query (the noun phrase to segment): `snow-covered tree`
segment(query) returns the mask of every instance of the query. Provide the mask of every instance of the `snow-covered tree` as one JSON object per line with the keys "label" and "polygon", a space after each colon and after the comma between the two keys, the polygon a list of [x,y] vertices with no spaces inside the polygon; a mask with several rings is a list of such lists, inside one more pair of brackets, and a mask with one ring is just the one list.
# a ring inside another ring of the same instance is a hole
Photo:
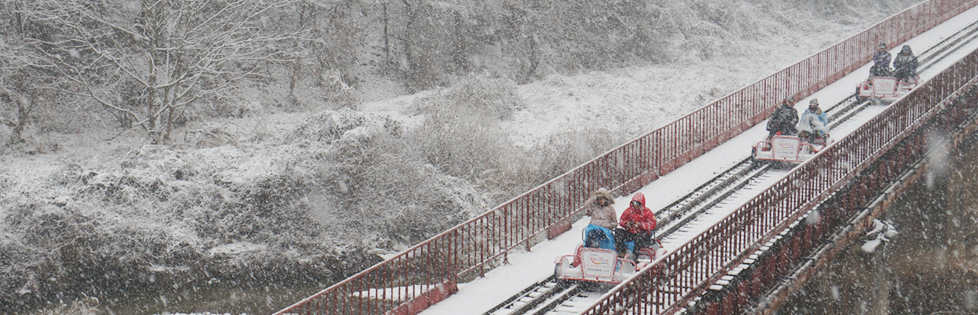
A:
{"label": "snow-covered tree", "polygon": [[49,55],[58,60],[64,75],[81,84],[91,97],[118,116],[124,123],[145,128],[153,141],[164,142],[168,139],[177,119],[195,102],[223,96],[231,90],[240,78],[258,73],[267,62],[283,60],[292,45],[281,44],[295,39],[276,19],[285,16],[284,10],[293,8],[294,0],[261,1],[257,0],[204,1],[158,0],[117,0],[99,1],[77,0],[52,0],[30,1],[24,0],[24,13],[34,20],[45,23],[60,32],[36,39]]}
{"label": "snow-covered tree", "polygon": [[58,85],[61,81],[54,70],[54,64],[47,59],[29,39],[39,34],[40,29],[34,27],[33,23],[23,18],[20,8],[23,3],[9,2],[0,4],[0,124],[8,125],[11,129],[9,143],[17,143],[24,142],[23,133],[31,119],[32,112],[58,93],[59,89]]}

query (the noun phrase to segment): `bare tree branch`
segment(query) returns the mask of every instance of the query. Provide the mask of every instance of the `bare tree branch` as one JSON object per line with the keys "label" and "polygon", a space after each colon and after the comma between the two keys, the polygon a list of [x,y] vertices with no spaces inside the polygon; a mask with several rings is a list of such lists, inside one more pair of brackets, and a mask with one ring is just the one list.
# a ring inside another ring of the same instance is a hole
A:
{"label": "bare tree branch", "polygon": [[[272,14],[285,14],[282,10],[294,5],[301,0],[204,0],[196,1],[174,0],[133,0],[139,7],[120,7],[109,13],[98,11],[86,0],[38,0],[26,5],[33,18],[62,31],[59,38],[74,50],[63,49],[67,46],[49,45],[46,54],[59,60],[60,73],[71,77],[73,82],[84,84],[89,95],[105,108],[129,117],[151,132],[157,128],[171,129],[173,113],[183,107],[190,106],[206,95],[220,95],[220,90],[232,87],[234,81],[253,74],[255,66],[286,56],[293,45],[283,43],[296,40],[298,36],[263,26],[263,19]],[[105,94],[126,84],[136,84],[139,88],[122,90],[124,101],[113,101]]]}

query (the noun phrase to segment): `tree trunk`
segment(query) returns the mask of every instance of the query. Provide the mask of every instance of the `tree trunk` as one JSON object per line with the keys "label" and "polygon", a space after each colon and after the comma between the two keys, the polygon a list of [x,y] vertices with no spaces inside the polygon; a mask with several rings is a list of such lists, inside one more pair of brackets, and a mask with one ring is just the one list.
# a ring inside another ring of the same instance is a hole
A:
{"label": "tree trunk", "polygon": [[383,17],[382,17],[384,25],[383,26],[384,43],[385,61],[386,64],[392,64],[391,55],[391,51],[389,39],[390,38],[389,29],[389,20],[387,3],[386,1],[382,3]]}
{"label": "tree trunk", "polygon": [[403,32],[401,43],[402,41],[404,48],[404,53],[406,64],[402,65],[403,70],[409,72],[413,72],[415,67],[412,40],[413,39],[408,37],[411,36],[410,31],[415,22],[416,14],[413,7],[409,1],[403,0],[403,3],[405,7],[404,11],[406,16],[406,19],[404,27],[406,31]]}
{"label": "tree trunk", "polygon": [[451,52],[453,61],[457,70],[462,74],[468,73],[470,67],[469,66],[467,57],[469,48],[467,43],[468,37],[467,31],[467,26],[460,13],[457,10],[454,15],[454,44]]}
{"label": "tree trunk", "polygon": [[29,120],[30,112],[32,108],[33,101],[33,97],[19,96],[19,94],[14,103],[16,104],[18,112],[17,121],[13,129],[13,132],[10,139],[12,143],[24,142],[23,133]]}
{"label": "tree trunk", "polygon": [[298,83],[301,78],[302,64],[302,58],[297,56],[291,61],[290,74],[289,91],[289,95],[292,100],[297,103],[297,98],[295,94],[295,89]]}
{"label": "tree trunk", "polygon": [[17,143],[24,142],[23,133],[29,120],[33,102],[33,94],[29,97],[24,95],[23,93],[15,92],[4,87],[0,87],[0,97],[3,97],[9,100],[17,110],[16,121],[8,121],[2,122],[13,128],[12,129],[12,133],[9,139],[9,143]]}

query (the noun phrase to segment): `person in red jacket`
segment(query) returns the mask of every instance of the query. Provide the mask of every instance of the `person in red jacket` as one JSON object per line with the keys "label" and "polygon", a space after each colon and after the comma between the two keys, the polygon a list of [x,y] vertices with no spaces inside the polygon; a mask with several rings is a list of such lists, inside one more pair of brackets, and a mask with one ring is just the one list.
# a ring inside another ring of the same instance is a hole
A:
{"label": "person in red jacket", "polygon": [[626,242],[634,241],[634,249],[645,248],[651,246],[653,232],[656,226],[657,221],[652,211],[645,206],[645,196],[641,193],[637,193],[632,199],[629,206],[622,214],[619,221],[620,227],[616,229],[615,238],[616,249],[620,257],[625,257],[626,252],[632,260],[635,254],[628,252],[628,248]]}

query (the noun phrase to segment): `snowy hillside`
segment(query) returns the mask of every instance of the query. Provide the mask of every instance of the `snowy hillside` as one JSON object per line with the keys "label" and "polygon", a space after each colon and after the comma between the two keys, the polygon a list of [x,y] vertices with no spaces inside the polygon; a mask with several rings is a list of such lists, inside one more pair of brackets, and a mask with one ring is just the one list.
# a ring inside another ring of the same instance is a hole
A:
{"label": "snowy hillside", "polygon": [[[287,75],[270,71],[272,83],[257,89],[239,89],[229,98],[245,104],[235,116],[199,115],[172,131],[168,144],[152,144],[142,129],[115,127],[112,114],[89,104],[75,111],[49,109],[36,113],[38,122],[24,132],[25,141],[6,145],[0,153],[0,313],[82,313],[98,311],[122,314],[193,312],[270,313],[376,262],[379,254],[397,251],[490,208],[605,151],[820,50],[914,3],[863,1],[712,1],[649,1],[654,48],[637,49],[626,56],[576,53],[587,49],[554,45],[531,76],[520,76],[513,61],[485,52],[474,54],[471,74],[440,75],[424,83],[361,69],[349,70],[359,76],[356,84],[336,83],[341,94],[287,93]],[[615,41],[617,32],[596,32],[607,38],[590,38],[592,42]],[[12,51],[16,41],[0,39],[1,54]],[[5,97],[1,114],[11,120],[10,97]],[[303,106],[280,106],[288,96],[298,98]],[[624,29],[645,23],[621,17]],[[0,136],[8,139],[13,127],[2,126]],[[513,3],[502,1],[489,3],[496,9]],[[361,29],[373,37],[378,27]],[[339,97],[351,106],[335,106]],[[423,2],[428,5],[450,6],[442,2]],[[602,45],[578,40],[578,45]],[[657,54],[637,59],[639,53]]]}

